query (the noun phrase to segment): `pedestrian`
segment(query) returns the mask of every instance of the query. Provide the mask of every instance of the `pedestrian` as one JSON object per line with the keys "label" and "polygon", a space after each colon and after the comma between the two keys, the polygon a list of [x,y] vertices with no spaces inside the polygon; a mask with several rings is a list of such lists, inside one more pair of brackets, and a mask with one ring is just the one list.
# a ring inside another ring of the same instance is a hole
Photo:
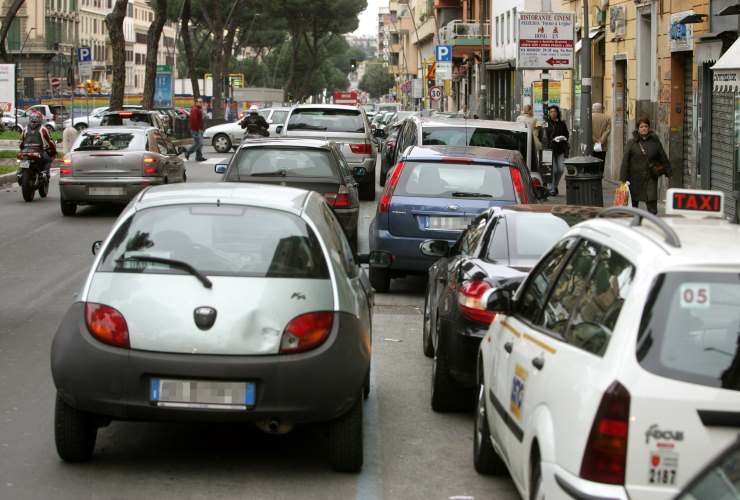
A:
{"label": "pedestrian", "polygon": [[611,129],[611,117],[605,113],[602,103],[594,103],[592,106],[592,130],[593,152],[593,156],[598,158],[605,162],[609,136]]}
{"label": "pedestrian", "polygon": [[658,137],[650,130],[650,119],[646,116],[642,116],[638,121],[638,128],[633,132],[633,136],[627,143],[620,170],[620,180],[624,182],[629,181],[629,187],[633,207],[637,208],[640,201],[644,202],[648,211],[657,215],[658,185],[658,179],[663,175],[670,177],[672,171],[669,160]]}
{"label": "pedestrian", "polygon": [[566,123],[562,120],[560,108],[555,105],[548,106],[548,115],[543,127],[542,138],[542,147],[549,148],[552,152],[552,168],[551,183],[549,187],[551,196],[558,196],[559,192],[558,187],[565,168],[564,162],[569,150],[568,137],[569,139],[569,133]]}
{"label": "pedestrian", "polygon": [[227,113],[226,120],[230,123],[236,122],[238,119],[238,106],[237,102],[232,100],[228,108]]}
{"label": "pedestrian", "polygon": [[72,149],[72,146],[77,138],[78,132],[75,128],[70,125],[63,130],[62,139],[63,151],[64,155],[70,153]]}
{"label": "pedestrian", "polygon": [[209,101],[207,108],[206,109],[205,118],[209,119],[210,121],[213,117],[213,114],[211,104]]}
{"label": "pedestrian", "polygon": [[522,112],[516,119],[517,122],[525,123],[529,127],[532,132],[535,147],[537,151],[542,150],[542,145],[539,138],[540,132],[540,127],[535,116],[534,115],[532,106],[530,104],[526,104],[523,108]]}
{"label": "pedestrian", "polygon": [[202,154],[202,148],[204,125],[204,120],[202,106],[202,100],[198,99],[194,103],[189,116],[189,126],[193,140],[193,144],[185,153],[186,160],[189,160],[190,155],[194,152],[196,153],[196,161],[204,161],[205,159]]}

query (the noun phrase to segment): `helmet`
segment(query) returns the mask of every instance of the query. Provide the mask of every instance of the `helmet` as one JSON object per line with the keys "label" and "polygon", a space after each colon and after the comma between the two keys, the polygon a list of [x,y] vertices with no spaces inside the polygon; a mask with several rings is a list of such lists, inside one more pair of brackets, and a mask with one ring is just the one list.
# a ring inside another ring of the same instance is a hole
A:
{"label": "helmet", "polygon": [[249,109],[250,114],[251,113],[255,113],[258,112],[259,108],[255,105],[251,105]]}
{"label": "helmet", "polygon": [[34,111],[35,112],[32,112],[29,118],[29,125],[36,127],[41,126],[43,121],[43,119],[42,115],[38,112]]}

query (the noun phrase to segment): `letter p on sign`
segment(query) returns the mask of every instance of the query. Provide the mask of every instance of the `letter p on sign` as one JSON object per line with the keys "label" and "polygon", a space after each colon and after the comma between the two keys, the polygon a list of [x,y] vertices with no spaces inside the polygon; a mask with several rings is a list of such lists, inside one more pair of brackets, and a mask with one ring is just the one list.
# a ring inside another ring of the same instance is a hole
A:
{"label": "letter p on sign", "polygon": [[436,45],[435,48],[435,56],[436,62],[452,62],[452,46],[448,45]]}

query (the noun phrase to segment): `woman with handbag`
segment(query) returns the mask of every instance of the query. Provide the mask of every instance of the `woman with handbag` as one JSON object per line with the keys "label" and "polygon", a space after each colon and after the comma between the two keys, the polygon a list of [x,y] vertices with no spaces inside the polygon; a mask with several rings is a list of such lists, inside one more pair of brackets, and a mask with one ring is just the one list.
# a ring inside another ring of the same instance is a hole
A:
{"label": "woman with handbag", "polygon": [[624,182],[629,181],[629,188],[633,207],[638,207],[640,201],[644,202],[648,211],[657,215],[658,187],[658,180],[661,175],[670,177],[672,170],[668,159],[657,135],[650,130],[650,119],[644,116],[638,120],[638,128],[626,145],[620,171],[620,180]]}

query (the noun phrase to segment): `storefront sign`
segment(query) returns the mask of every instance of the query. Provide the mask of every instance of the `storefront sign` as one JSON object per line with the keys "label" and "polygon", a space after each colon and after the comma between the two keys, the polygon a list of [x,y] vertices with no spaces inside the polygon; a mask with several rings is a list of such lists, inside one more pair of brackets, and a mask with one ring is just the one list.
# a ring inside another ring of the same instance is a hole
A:
{"label": "storefront sign", "polygon": [[575,14],[566,12],[523,12],[518,14],[519,35],[517,57],[517,69],[570,69],[574,68],[575,26]]}
{"label": "storefront sign", "polygon": [[15,64],[0,64],[0,108],[2,112],[13,113],[14,115],[16,95],[16,87]]}
{"label": "storefront sign", "polygon": [[[533,107],[534,114],[538,120],[543,120],[544,118],[542,106],[543,102],[543,96],[542,92],[543,88],[543,84],[540,80],[532,83]],[[560,98],[561,84],[557,81],[548,81],[548,105],[560,105]]]}
{"label": "storefront sign", "polygon": [[678,22],[689,15],[694,14],[694,10],[672,13],[670,20],[669,35],[671,52],[688,51],[692,51],[694,47],[693,34],[693,24],[682,24]]}

